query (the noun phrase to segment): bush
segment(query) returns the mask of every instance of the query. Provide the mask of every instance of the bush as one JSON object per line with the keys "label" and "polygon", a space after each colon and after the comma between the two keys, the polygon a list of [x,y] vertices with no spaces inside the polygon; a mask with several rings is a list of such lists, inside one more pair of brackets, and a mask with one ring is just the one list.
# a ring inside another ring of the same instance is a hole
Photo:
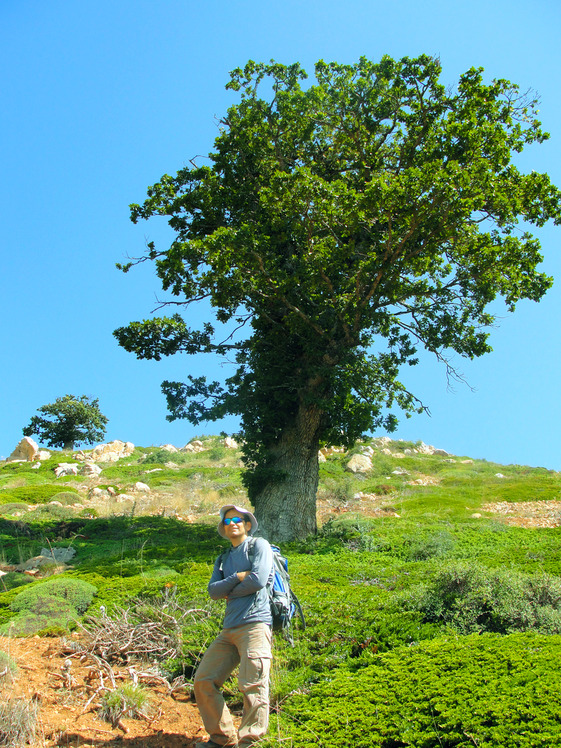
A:
{"label": "bush", "polygon": [[47,503],[52,500],[55,495],[61,492],[60,485],[46,484],[40,485],[31,485],[12,488],[4,490],[0,493],[0,499],[2,503],[17,502],[25,502],[28,504],[42,504]]}
{"label": "bush", "polygon": [[13,515],[17,512],[22,513],[28,511],[28,505],[23,503],[15,502],[11,502],[4,504],[0,504],[0,515]]}
{"label": "bush", "polygon": [[0,684],[9,676],[11,676],[17,672],[17,666],[15,662],[8,654],[1,650],[0,651]]}
{"label": "bush", "polygon": [[35,606],[29,610],[25,610],[0,627],[0,634],[18,637],[35,635],[39,633],[59,635],[66,631],[70,622],[78,617],[76,609],[66,601],[62,599],[51,598],[43,600],[40,605]]}
{"label": "bush", "polygon": [[485,632],[508,633],[533,630],[545,633],[561,633],[561,580],[550,575],[542,574],[530,577],[514,570],[491,570],[478,563],[452,565],[443,568],[421,592],[414,605],[423,615],[425,621],[443,623],[452,627],[460,633]]}
{"label": "bush", "polygon": [[61,491],[52,497],[51,501],[57,501],[65,505],[70,505],[81,501],[81,497],[77,492],[68,490],[66,491]]}
{"label": "bush", "polygon": [[25,745],[33,739],[36,731],[37,707],[35,703],[26,701],[22,699],[12,699],[0,704],[0,746],[4,746],[7,748],[20,748],[20,746]]}
{"label": "bush", "polygon": [[123,717],[127,717],[136,718],[142,716],[147,716],[145,712],[149,705],[149,699],[148,692],[140,686],[131,683],[127,683],[103,695],[101,706],[99,711],[101,718],[112,723],[115,727]]}
{"label": "bush", "polygon": [[65,601],[80,614],[87,609],[97,591],[95,586],[82,580],[64,577],[57,577],[25,589],[17,595],[11,604],[11,610],[17,612],[23,611],[38,612],[41,608],[52,600],[59,601]]}
{"label": "bush", "polygon": [[290,745],[294,748],[303,748],[313,744],[321,748],[400,748],[432,748],[437,745],[453,748],[527,748],[561,745],[557,698],[561,685],[561,672],[558,665],[561,654],[561,637],[547,637],[531,634],[516,634],[508,637],[471,635],[460,639],[436,640],[378,655],[372,664],[354,671],[342,669],[327,680],[312,687],[309,695],[293,695],[284,702],[277,725],[278,738],[271,738],[266,744],[275,746]]}
{"label": "bush", "polygon": [[24,573],[14,572],[9,572],[0,578],[0,591],[5,591],[29,584],[33,582],[33,579]]}

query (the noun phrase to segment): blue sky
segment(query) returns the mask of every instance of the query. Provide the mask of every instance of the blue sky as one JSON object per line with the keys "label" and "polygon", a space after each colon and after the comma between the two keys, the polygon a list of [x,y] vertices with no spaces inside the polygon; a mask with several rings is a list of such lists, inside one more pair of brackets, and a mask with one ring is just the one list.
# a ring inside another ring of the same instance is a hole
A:
{"label": "blue sky", "polygon": [[[145,362],[119,348],[111,332],[130,321],[148,317],[157,304],[158,285],[152,268],[146,264],[123,276],[114,264],[141,254],[146,240],[166,240],[166,226],[130,223],[128,204],[143,201],[147,188],[165,173],[174,173],[196,155],[210,152],[217,130],[217,120],[237,98],[224,88],[230,70],[252,60],[302,63],[310,71],[317,60],[355,62],[361,54],[375,60],[387,53],[394,57],[437,54],[443,63],[443,82],[452,84],[471,66],[484,66],[487,78],[504,77],[541,95],[540,116],[552,139],[525,152],[517,163],[524,170],[546,171],[561,186],[561,107],[559,93],[561,7],[557,0],[462,1],[362,0],[267,3],[253,0],[162,0],[81,0],[17,1],[0,3],[0,56],[4,72],[0,142],[3,177],[0,183],[1,258],[0,455],[8,456],[22,436],[21,430],[40,406],[68,393],[96,397],[109,420],[107,439],[119,438],[145,446],[170,442],[180,447],[196,434],[236,431],[234,419],[202,427],[183,422],[168,423],[160,381],[207,373],[216,377],[229,373],[222,363],[204,357]],[[429,407],[432,414],[402,421],[395,437],[423,441],[459,454],[506,463],[538,465],[561,471],[561,401],[559,394],[561,283],[560,230],[549,226],[540,231],[546,271],[559,280],[540,304],[522,303],[514,315],[504,315],[491,337],[493,353],[475,362],[455,361],[471,386],[457,384],[449,390],[444,369],[428,357],[407,373],[406,382]]]}

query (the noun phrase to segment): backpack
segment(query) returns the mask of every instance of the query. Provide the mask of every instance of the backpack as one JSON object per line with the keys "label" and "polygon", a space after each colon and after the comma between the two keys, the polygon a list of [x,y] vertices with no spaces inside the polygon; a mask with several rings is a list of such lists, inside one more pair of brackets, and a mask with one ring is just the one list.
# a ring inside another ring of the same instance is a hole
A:
{"label": "backpack", "polygon": [[[272,630],[281,632],[293,647],[294,643],[291,628],[292,620],[297,612],[302,620],[302,628],[305,629],[306,624],[301,604],[291,587],[287,560],[281,553],[280,549],[271,543],[273,555],[273,574],[272,581],[268,582],[267,589],[272,617]],[[248,554],[251,563],[253,563],[255,538],[249,537]],[[231,549],[229,549],[220,557],[222,562]]]}

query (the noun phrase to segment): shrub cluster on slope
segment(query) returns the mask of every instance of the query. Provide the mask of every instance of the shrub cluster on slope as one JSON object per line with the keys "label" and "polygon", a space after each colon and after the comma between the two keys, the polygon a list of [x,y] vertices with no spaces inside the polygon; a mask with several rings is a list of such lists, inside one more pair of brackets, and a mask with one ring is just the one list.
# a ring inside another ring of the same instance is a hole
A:
{"label": "shrub cluster on slope", "polygon": [[277,728],[280,739],[270,739],[269,745],[284,745],[288,735],[293,748],[306,748],[312,744],[322,748],[397,748],[409,746],[417,748],[474,748],[528,748],[561,746],[557,698],[561,688],[561,673],[558,664],[561,654],[561,637],[519,634],[506,637],[488,635],[436,640],[378,655],[373,663],[354,672],[344,668],[325,681],[313,687],[309,695],[294,695],[284,703]]}

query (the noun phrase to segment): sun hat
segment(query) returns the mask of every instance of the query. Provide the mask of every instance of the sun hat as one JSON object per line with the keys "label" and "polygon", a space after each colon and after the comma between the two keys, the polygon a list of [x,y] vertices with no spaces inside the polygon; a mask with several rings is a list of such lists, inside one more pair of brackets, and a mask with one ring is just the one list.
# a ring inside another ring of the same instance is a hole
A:
{"label": "sun hat", "polygon": [[217,528],[220,535],[225,538],[226,536],[223,522],[225,516],[228,511],[233,510],[239,512],[240,516],[249,518],[248,519],[251,523],[251,527],[248,534],[252,534],[258,529],[258,524],[254,515],[249,511],[241,507],[234,505],[225,505],[220,510],[220,521]]}

